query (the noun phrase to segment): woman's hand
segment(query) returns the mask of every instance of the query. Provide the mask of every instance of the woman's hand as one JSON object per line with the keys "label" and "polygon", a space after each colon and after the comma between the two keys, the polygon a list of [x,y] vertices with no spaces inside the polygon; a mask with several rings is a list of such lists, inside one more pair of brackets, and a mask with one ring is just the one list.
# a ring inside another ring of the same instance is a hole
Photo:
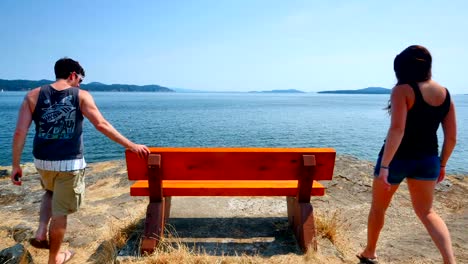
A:
{"label": "woman's hand", "polygon": [[379,176],[379,180],[381,180],[384,185],[385,190],[390,190],[391,186],[391,185],[388,181],[389,169],[387,168],[380,168]]}
{"label": "woman's hand", "polygon": [[446,166],[442,167],[441,166],[439,176],[437,180],[437,183],[439,183],[444,180],[446,172],[445,171],[445,167]]}

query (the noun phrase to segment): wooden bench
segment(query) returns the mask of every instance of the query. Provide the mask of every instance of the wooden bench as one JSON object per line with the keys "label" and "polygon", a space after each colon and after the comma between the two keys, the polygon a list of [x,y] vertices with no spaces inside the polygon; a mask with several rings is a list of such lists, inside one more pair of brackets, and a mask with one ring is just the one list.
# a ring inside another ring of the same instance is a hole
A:
{"label": "wooden bench", "polygon": [[322,196],[326,193],[324,186],[317,181],[332,179],[336,153],[334,149],[328,148],[150,148],[151,152],[147,160],[140,158],[133,152],[126,150],[126,161],[129,180],[136,181],[130,188],[130,196],[149,196],[149,204],[147,209],[143,239],[141,243],[141,253],[152,253],[164,233],[164,225],[170,215],[171,196],[287,196],[287,203],[288,221],[302,250],[306,251],[310,245],[317,250],[313,212],[313,208],[310,202],[311,196]]}

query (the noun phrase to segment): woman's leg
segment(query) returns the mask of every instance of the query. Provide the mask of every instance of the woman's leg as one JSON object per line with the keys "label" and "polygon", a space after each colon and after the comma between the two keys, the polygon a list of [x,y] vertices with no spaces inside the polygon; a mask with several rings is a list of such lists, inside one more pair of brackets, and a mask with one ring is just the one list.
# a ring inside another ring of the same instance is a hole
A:
{"label": "woman's leg", "polygon": [[387,209],[396,190],[398,189],[399,185],[392,185],[388,191],[387,187],[381,179],[375,178],[373,182],[372,201],[371,207],[368,218],[367,243],[366,247],[361,254],[361,256],[373,259],[377,257],[376,254],[376,247],[380,232],[384,225],[385,215]]}
{"label": "woman's leg", "polygon": [[455,260],[448,228],[442,218],[434,211],[432,207],[434,192],[436,181],[420,180],[407,178],[407,181],[414,210],[419,219],[421,220],[440,252],[446,264],[456,263]]}

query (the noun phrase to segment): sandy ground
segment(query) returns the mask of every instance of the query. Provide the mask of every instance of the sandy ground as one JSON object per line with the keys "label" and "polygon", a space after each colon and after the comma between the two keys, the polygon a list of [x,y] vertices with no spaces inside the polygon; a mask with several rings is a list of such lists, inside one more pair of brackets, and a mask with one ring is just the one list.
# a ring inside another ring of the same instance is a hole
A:
{"label": "sandy ground", "polygon": [[[190,249],[214,256],[258,255],[264,258],[286,254],[301,255],[294,238],[288,227],[285,198],[211,197],[175,197],[172,201],[171,217],[168,224],[171,240],[185,243]],[[95,257],[103,243],[130,223],[142,223],[147,203],[147,198],[130,197],[128,192],[131,184],[127,179],[124,160],[90,164],[87,173],[86,203],[79,212],[69,217],[69,225],[63,247],[75,249],[77,254],[70,263],[96,263]],[[370,205],[372,163],[348,156],[338,156],[333,180],[327,183],[327,194],[322,197],[313,197],[312,202],[316,215],[325,218],[336,215],[339,221],[338,240],[334,245],[326,238],[319,238],[319,253],[333,259],[333,263],[358,263],[354,256],[365,244],[367,216]],[[441,263],[441,257],[426,231],[413,212],[406,185],[402,184],[387,213],[387,220],[379,242],[378,252],[381,263]],[[30,164],[26,164],[22,187],[13,186],[5,175],[0,177],[0,250],[22,242],[37,263],[44,263],[48,252],[33,248],[26,242],[37,226],[39,206],[42,194],[37,173]],[[447,180],[437,187],[434,208],[445,220],[451,232],[454,249],[459,263],[468,263],[468,218],[467,195],[468,187],[465,176],[449,176]],[[133,254],[134,248],[127,246],[120,251],[122,263]],[[8,173],[9,167],[0,167],[0,175]],[[133,237],[139,237],[138,231]]]}

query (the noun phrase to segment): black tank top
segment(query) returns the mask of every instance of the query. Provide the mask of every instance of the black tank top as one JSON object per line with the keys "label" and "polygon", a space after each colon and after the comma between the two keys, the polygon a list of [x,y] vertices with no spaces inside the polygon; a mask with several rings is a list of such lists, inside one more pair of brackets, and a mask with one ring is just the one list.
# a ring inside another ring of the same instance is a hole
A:
{"label": "black tank top", "polygon": [[41,86],[37,103],[32,116],[35,126],[36,131],[33,144],[33,154],[35,158],[43,160],[66,160],[79,159],[83,157],[83,144],[82,140],[83,116],[79,104],[79,88],[73,87],[60,91],[56,90],[50,85]]}
{"label": "black tank top", "polygon": [[[440,124],[447,114],[450,108],[451,100],[449,92],[446,88],[446,97],[443,103],[438,106],[432,106],[425,102],[418,85],[415,83],[410,85],[415,93],[415,100],[414,104],[407,114],[407,118],[406,122],[404,135],[400,145],[394,157],[396,159],[415,159],[434,155],[438,155],[438,144],[437,131]],[[380,157],[383,154],[384,145],[379,153]]]}

